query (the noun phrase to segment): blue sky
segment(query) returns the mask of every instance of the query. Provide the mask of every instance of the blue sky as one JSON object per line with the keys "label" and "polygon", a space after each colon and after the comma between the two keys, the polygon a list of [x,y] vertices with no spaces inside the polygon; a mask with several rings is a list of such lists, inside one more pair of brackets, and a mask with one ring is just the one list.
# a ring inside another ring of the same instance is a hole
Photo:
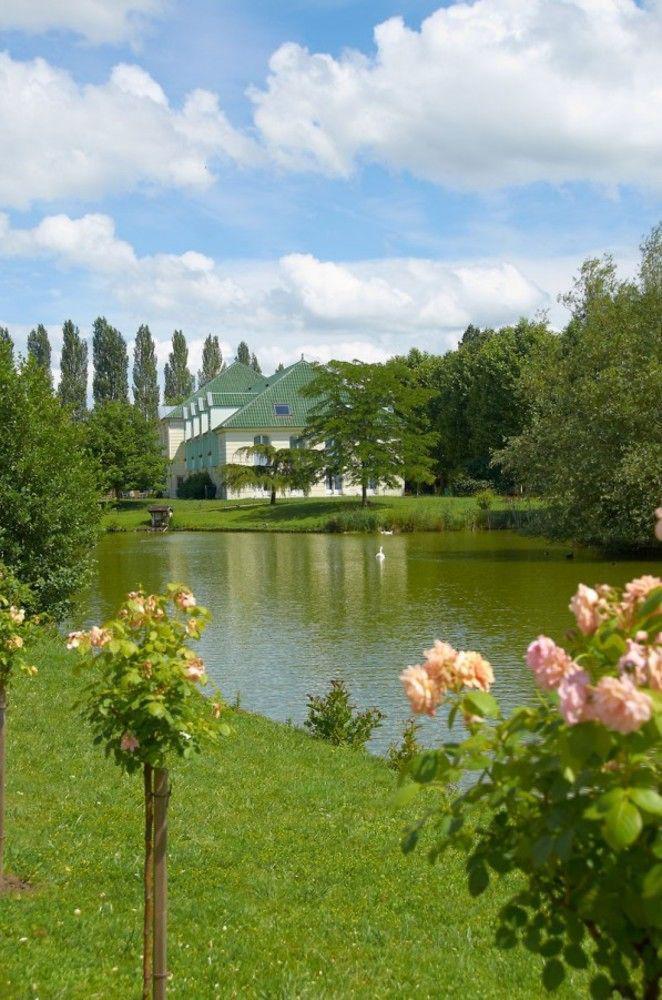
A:
{"label": "blue sky", "polygon": [[0,15],[0,130],[9,139],[0,168],[0,322],[9,326],[20,347],[31,325],[46,322],[57,352],[61,322],[71,315],[85,333],[102,312],[131,339],[140,322],[150,323],[164,361],[173,327],[185,329],[195,365],[206,332],[219,333],[227,355],[245,338],[267,366],[299,356],[381,358],[416,344],[438,352],[452,346],[468,321],[499,325],[546,308],[557,327],[565,318],[556,300],[585,256],[611,250],[626,274],[634,272],[639,240],[660,218],[662,136],[658,62],[662,30],[660,5],[611,0],[487,0],[463,5],[411,0],[368,2],[353,0],[97,0],[5,0]]}

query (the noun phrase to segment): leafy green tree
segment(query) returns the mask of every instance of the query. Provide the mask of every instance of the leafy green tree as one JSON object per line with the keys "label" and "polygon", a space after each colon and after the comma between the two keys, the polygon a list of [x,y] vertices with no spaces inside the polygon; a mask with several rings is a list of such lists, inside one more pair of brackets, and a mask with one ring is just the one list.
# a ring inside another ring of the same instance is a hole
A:
{"label": "leafy green tree", "polygon": [[223,369],[224,365],[220,346],[218,336],[209,334],[206,338],[203,346],[202,357],[202,368],[198,374],[198,385],[200,389],[219,374]]}
{"label": "leafy green tree", "polygon": [[324,444],[328,468],[335,474],[345,476],[350,482],[361,486],[363,506],[367,504],[367,491],[371,484],[382,484],[395,488],[406,478],[423,483],[433,481],[431,453],[435,438],[434,433],[426,429],[422,413],[429,399],[429,392],[418,385],[412,372],[400,360],[384,364],[368,364],[359,362],[333,361],[326,366],[318,366],[315,378],[301,392],[315,400],[305,437],[313,444]]}
{"label": "leafy green tree", "polygon": [[75,419],[82,419],[86,413],[87,407],[88,359],[88,345],[80,336],[79,330],[70,319],[63,324],[63,344],[60,368],[60,381],[58,389],[58,397],[63,404],[70,406]]}
{"label": "leafy green tree", "polygon": [[244,456],[248,460],[246,464],[230,463],[222,467],[224,482],[232,489],[241,489],[247,486],[258,486],[269,490],[271,504],[275,504],[277,492],[283,492],[288,489],[297,489],[307,493],[320,474],[323,462],[323,456],[317,449],[305,448],[277,448],[268,444],[257,444],[239,449],[238,454]]}
{"label": "leafy green tree", "polygon": [[177,405],[190,395],[194,387],[193,377],[188,368],[188,349],[185,337],[181,330],[174,330],[172,338],[172,349],[165,367],[164,399],[167,405]]}
{"label": "leafy green tree", "polygon": [[86,423],[86,439],[88,452],[95,461],[98,471],[100,488],[106,492],[111,491],[118,497],[123,491],[157,489],[163,485],[166,465],[157,431],[153,421],[146,419],[137,407],[121,402],[111,402],[95,408],[90,414]]}
{"label": "leafy green tree", "polygon": [[278,372],[280,372],[284,370],[284,364],[281,362],[279,362],[279,363],[276,370]]}
{"label": "leafy green tree", "polygon": [[249,348],[245,341],[241,341],[238,346],[237,351],[237,360],[245,365],[250,366],[251,360],[251,356]]}
{"label": "leafy green tree", "polygon": [[653,512],[660,502],[659,470],[662,466],[662,425],[659,418],[659,387],[662,381],[662,232],[658,226],[643,246],[639,281],[620,281],[611,258],[585,261],[574,287],[565,300],[573,315],[564,333],[523,372],[522,393],[528,398],[531,416],[524,429],[511,438],[496,458],[520,484],[547,499],[550,534],[587,543],[617,546],[649,546]]}
{"label": "leafy green tree", "polygon": [[0,343],[8,343],[10,346],[13,355],[13,342],[9,332],[8,328],[0,326]]}
{"label": "leafy green tree", "polygon": [[93,323],[93,362],[94,366],[93,383],[93,396],[95,407],[110,402],[128,402],[128,357],[126,343],[120,332],[109,324],[105,318],[100,316]]}
{"label": "leafy green tree", "polygon": [[46,373],[52,386],[51,357],[51,347],[47,331],[43,324],[38,324],[36,328],[32,329],[28,335],[27,342],[27,346],[28,354],[34,358],[36,362]]}
{"label": "leafy green tree", "polygon": [[141,325],[137,332],[134,347],[133,372],[133,391],[134,403],[146,419],[153,421],[158,420],[159,392],[155,344],[148,325]]}
{"label": "leafy green tree", "polygon": [[15,369],[8,344],[0,343],[0,542],[0,559],[34,592],[36,609],[61,617],[68,611],[72,595],[86,582],[90,570],[99,517],[98,493],[95,472],[84,451],[82,427],[52,394],[47,374],[31,357]]}
{"label": "leafy green tree", "polygon": [[250,366],[256,373],[261,374],[261,368],[254,352],[251,356]]}

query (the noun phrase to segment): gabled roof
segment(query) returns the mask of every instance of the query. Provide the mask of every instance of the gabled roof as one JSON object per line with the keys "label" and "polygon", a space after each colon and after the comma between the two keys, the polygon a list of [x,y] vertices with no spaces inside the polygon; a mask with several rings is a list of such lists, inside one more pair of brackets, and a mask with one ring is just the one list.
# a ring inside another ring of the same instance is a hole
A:
{"label": "gabled roof", "polygon": [[181,405],[175,407],[167,413],[162,419],[184,419],[183,408],[209,392],[216,393],[251,394],[240,402],[225,405],[241,405],[251,398],[253,393],[258,393],[267,385],[267,379],[262,374],[256,373],[253,369],[239,361],[235,361],[202,387],[192,392]]}
{"label": "gabled roof", "polygon": [[231,393],[227,392],[218,393],[214,391],[211,395],[211,405],[217,407],[241,407],[255,397],[256,393],[244,392]]}
{"label": "gabled roof", "polygon": [[[307,424],[309,414],[315,404],[316,400],[302,396],[300,390],[311,382],[315,375],[314,369],[308,362],[301,360],[268,379],[268,385],[234,414],[227,418],[217,429],[280,427],[293,427],[302,428]],[[276,415],[275,404],[287,404],[290,409],[289,415]]]}

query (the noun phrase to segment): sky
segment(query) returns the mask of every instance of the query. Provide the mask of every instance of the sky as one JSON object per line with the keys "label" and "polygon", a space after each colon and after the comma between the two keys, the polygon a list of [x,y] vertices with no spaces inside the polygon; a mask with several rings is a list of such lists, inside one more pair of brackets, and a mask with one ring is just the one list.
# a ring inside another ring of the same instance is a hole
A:
{"label": "sky", "polygon": [[57,370],[63,320],[71,317],[86,337],[99,313],[122,331],[130,346],[139,324],[149,323],[163,364],[173,329],[184,329],[196,371],[205,335],[217,333],[228,361],[244,338],[267,371],[297,358],[380,360],[414,346],[440,353],[454,346],[468,322],[498,327],[545,311],[556,329],[568,318],[557,296],[567,290],[583,259],[611,251],[624,276],[636,274],[639,243],[662,216],[662,90],[659,65],[662,48],[662,0],[486,0],[444,4],[423,0],[21,0],[1,0],[0,13],[0,318],[22,351],[30,328],[42,321],[50,332]]}

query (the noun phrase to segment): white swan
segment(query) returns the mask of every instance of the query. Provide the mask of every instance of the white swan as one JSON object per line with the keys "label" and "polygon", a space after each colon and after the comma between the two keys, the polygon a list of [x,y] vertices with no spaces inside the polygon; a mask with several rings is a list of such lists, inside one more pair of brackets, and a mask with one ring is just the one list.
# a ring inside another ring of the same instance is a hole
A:
{"label": "white swan", "polygon": [[385,560],[385,554],[383,550],[383,546],[380,546],[379,550],[376,555],[376,559],[380,561],[381,562]]}

